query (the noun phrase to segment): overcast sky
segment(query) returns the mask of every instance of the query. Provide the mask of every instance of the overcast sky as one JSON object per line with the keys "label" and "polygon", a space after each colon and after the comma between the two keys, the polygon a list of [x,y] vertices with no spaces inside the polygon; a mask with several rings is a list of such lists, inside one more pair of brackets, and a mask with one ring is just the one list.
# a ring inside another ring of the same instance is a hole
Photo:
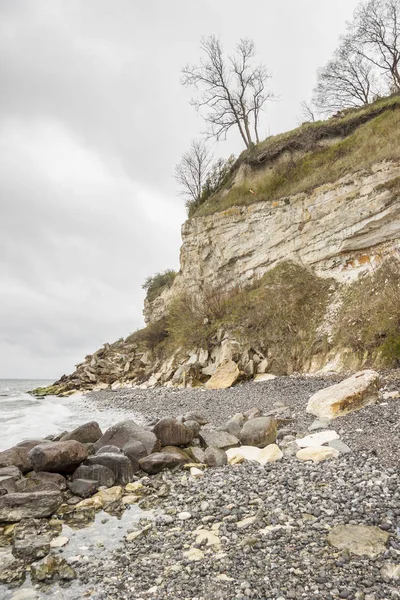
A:
{"label": "overcast sky", "polygon": [[[147,276],[168,268],[178,268],[181,225],[186,215],[173,178],[174,166],[190,143],[203,129],[202,121],[189,104],[191,93],[180,85],[180,71],[184,63],[198,61],[200,37],[216,33],[229,51],[241,36],[254,38],[259,56],[272,73],[272,88],[281,100],[269,105],[263,118],[262,135],[277,133],[298,125],[300,101],[310,98],[316,70],[328,60],[358,0],[131,0],[0,0],[0,378],[57,378],[105,342],[124,337],[142,325],[143,281]],[[242,151],[237,135],[213,149],[217,158]]]}

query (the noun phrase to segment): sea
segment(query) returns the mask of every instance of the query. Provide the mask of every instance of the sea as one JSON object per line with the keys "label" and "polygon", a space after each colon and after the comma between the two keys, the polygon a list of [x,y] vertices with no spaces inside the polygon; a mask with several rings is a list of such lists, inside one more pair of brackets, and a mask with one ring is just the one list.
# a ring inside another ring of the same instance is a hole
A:
{"label": "sea", "polygon": [[69,431],[86,422],[93,420],[97,421],[103,430],[125,418],[135,418],[131,413],[111,408],[100,411],[94,402],[81,395],[75,395],[68,398],[59,398],[55,396],[47,396],[43,398],[38,398],[28,393],[30,389],[50,385],[52,381],[41,380],[11,379],[0,379],[0,451],[8,448],[26,439],[39,439],[65,431]]}

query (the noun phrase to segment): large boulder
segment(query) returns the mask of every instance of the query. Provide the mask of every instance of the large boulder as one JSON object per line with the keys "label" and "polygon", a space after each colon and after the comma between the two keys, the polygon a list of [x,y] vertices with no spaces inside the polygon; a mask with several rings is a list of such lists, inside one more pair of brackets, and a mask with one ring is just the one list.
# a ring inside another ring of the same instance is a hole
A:
{"label": "large boulder", "polygon": [[72,475],[72,480],[80,479],[93,480],[98,482],[100,486],[104,486],[108,488],[112,487],[114,485],[116,477],[113,471],[109,468],[101,464],[95,464],[85,465],[81,464],[78,468]]}
{"label": "large boulder", "polygon": [[159,472],[165,468],[172,468],[185,463],[187,459],[175,452],[157,452],[149,455],[143,458],[139,461],[140,468],[144,471],[149,474],[154,474]]}
{"label": "large boulder", "polygon": [[67,490],[67,484],[66,480],[64,476],[58,473],[46,472],[45,471],[35,472],[33,471],[27,474],[27,479],[34,479],[36,483],[48,484],[49,483],[54,485],[58,487],[62,491]]}
{"label": "large boulder", "polygon": [[79,497],[84,498],[88,498],[95,494],[99,487],[99,482],[95,480],[80,479],[76,479],[68,483],[68,487],[72,494]]}
{"label": "large boulder", "polygon": [[29,472],[32,468],[32,464],[28,456],[29,449],[25,447],[15,446],[11,448],[0,452],[0,468],[12,467],[16,467],[23,473]]}
{"label": "large boulder", "polygon": [[[139,461],[143,457],[147,456],[148,453],[143,443],[139,441],[133,441],[123,446],[122,450],[124,454],[128,457],[131,462],[134,473],[140,470]],[[99,452],[101,452],[101,448]]]}
{"label": "large boulder", "polygon": [[127,420],[116,424],[109,428],[99,440],[93,445],[94,452],[96,452],[102,447],[106,445],[114,445],[121,449],[127,444],[131,442],[138,441],[142,442],[145,447],[148,454],[158,451],[160,448],[160,443],[155,434],[143,428],[132,420]]}
{"label": "large boulder", "polygon": [[271,444],[275,443],[277,435],[277,423],[274,417],[257,417],[259,418],[254,418],[246,422],[243,427],[240,434],[240,440],[243,446],[255,446],[262,448]]}
{"label": "large boulder", "polygon": [[31,461],[35,471],[41,471],[65,473],[72,473],[87,457],[87,450],[84,445],[79,442],[74,440],[69,441],[51,442],[47,444],[41,444],[36,446],[29,452],[28,456]]}
{"label": "large boulder", "polygon": [[132,464],[130,459],[123,454],[103,453],[94,456],[90,456],[87,460],[87,464],[92,465],[103,465],[112,471],[115,477],[115,483],[118,485],[125,485],[133,480],[134,473]]}
{"label": "large boulder", "polygon": [[65,441],[74,440],[79,442],[83,444],[88,443],[94,443],[98,441],[103,435],[98,423],[94,421],[83,424],[69,433],[62,436],[61,441]]}
{"label": "large boulder", "polygon": [[239,444],[239,439],[233,435],[225,431],[220,430],[216,430],[210,431],[202,430],[199,437],[203,444],[207,447],[211,447],[215,448],[226,449],[240,445]]}
{"label": "large boulder", "polygon": [[154,428],[154,433],[160,441],[161,446],[183,446],[188,444],[192,441],[194,434],[192,430],[183,424],[178,422],[175,418],[166,417],[158,421]]}
{"label": "large boulder", "polygon": [[377,401],[379,390],[379,376],[377,372],[370,370],[366,370],[357,373],[341,382],[323,389],[314,394],[308,401],[307,412],[315,415],[320,418],[332,419],[360,409]]}
{"label": "large boulder", "polygon": [[226,465],[228,461],[227,455],[225,451],[219,448],[208,447],[205,451],[205,463],[210,467],[218,467]]}
{"label": "large boulder", "polygon": [[50,552],[51,529],[46,519],[25,519],[15,525],[12,544],[12,552],[15,557],[24,561],[24,563],[31,563],[44,557]]}
{"label": "large boulder", "polygon": [[225,389],[230,387],[238,380],[240,373],[238,366],[234,361],[229,360],[219,365],[211,377],[204,386],[208,389]]}
{"label": "large boulder", "polygon": [[62,496],[60,492],[54,491],[35,491],[24,493],[11,493],[0,497],[0,521],[9,522],[16,522],[26,518],[41,518],[51,516],[58,508],[62,503]]}

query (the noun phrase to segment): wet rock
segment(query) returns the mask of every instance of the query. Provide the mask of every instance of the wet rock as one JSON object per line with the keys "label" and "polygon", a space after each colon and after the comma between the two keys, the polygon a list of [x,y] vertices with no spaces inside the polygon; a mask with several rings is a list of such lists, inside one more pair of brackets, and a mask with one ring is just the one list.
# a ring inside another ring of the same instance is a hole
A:
{"label": "wet rock", "polygon": [[240,436],[240,440],[243,445],[250,446],[255,446],[262,448],[270,444],[272,444],[276,441],[277,433],[277,423],[274,417],[256,417],[246,422],[243,427]]}
{"label": "wet rock", "polygon": [[140,459],[139,464],[141,469],[147,473],[154,474],[159,472],[165,468],[172,468],[183,464],[188,460],[174,452],[160,452],[151,454],[144,458]]}
{"label": "wet rock", "polygon": [[379,375],[375,371],[369,370],[365,370],[357,373],[351,377],[335,385],[320,390],[309,399],[307,407],[307,412],[315,415],[320,418],[333,419],[358,410],[377,401],[379,392]]}
{"label": "wet rock", "polygon": [[0,452],[0,468],[4,468],[15,467],[19,469],[23,474],[31,470],[32,470],[32,464],[28,456],[29,450],[24,447],[20,446],[15,446],[11,448]]}
{"label": "wet rock", "polygon": [[148,455],[146,448],[142,442],[138,441],[134,441],[127,444],[123,446],[122,450],[124,454],[128,457],[131,462],[134,474],[140,470],[139,460],[144,457]]}
{"label": "wet rock", "polygon": [[205,462],[208,466],[213,467],[218,467],[227,464],[228,460],[226,452],[220,448],[208,447],[205,451]]}
{"label": "wet rock", "polygon": [[[123,488],[120,486],[115,486],[105,490],[101,490],[91,499],[95,501],[98,499],[105,511],[116,507],[120,502],[123,496]],[[84,503],[80,503],[81,505]]]}
{"label": "wet rock", "polygon": [[76,471],[75,470],[72,476],[72,480],[79,479],[83,479],[94,480],[98,482],[99,486],[112,487],[115,482],[115,475],[113,471],[109,468],[101,464],[91,464],[89,465],[80,465]]}
{"label": "wet rock", "polygon": [[16,558],[13,555],[10,548],[0,548],[0,583],[5,583],[9,584],[14,583],[18,583],[22,582],[25,578],[25,566],[23,561]]}
{"label": "wet rock", "polygon": [[16,539],[13,541],[12,550],[13,555],[17,558],[23,560],[23,562],[29,564],[40,559],[45,557],[50,551],[50,537],[47,535],[33,535],[25,537],[22,539]]}
{"label": "wet rock", "polygon": [[50,491],[35,491],[24,493],[12,493],[0,497],[0,521],[11,522],[16,522],[26,518],[37,518],[48,517],[52,515],[62,503],[62,497],[60,492]]}
{"label": "wet rock", "polygon": [[69,490],[75,495],[81,498],[86,498],[90,497],[97,492],[99,486],[99,482],[94,480],[80,479],[76,479],[69,483],[68,486]]}
{"label": "wet rock", "polygon": [[145,447],[148,454],[156,451],[160,449],[160,443],[155,434],[149,431],[137,424],[132,420],[126,420],[115,425],[109,428],[99,440],[94,444],[94,451],[97,452],[102,447],[106,445],[114,445],[122,449],[127,443],[138,441],[142,442]]}
{"label": "wet rock", "polygon": [[310,447],[300,449],[296,454],[296,457],[300,460],[306,461],[310,460],[314,462],[321,462],[328,459],[335,458],[339,457],[339,452],[333,448],[324,446]]}
{"label": "wet rock", "polygon": [[239,439],[229,433],[225,431],[219,430],[210,431],[202,430],[200,435],[200,439],[206,447],[225,449],[231,448],[239,445]]}
{"label": "wet rock", "polygon": [[328,533],[328,541],[331,545],[340,550],[347,550],[359,556],[365,555],[373,559],[377,557],[385,551],[387,542],[390,536],[387,532],[375,526],[355,525],[337,525]]}
{"label": "wet rock", "polygon": [[92,465],[103,465],[112,471],[115,477],[115,483],[118,485],[124,485],[132,481],[134,474],[132,464],[129,458],[123,454],[104,453],[89,457],[87,460],[87,464]]}
{"label": "wet rock", "polygon": [[87,451],[84,445],[74,440],[69,441],[51,442],[45,444],[41,444],[36,446],[30,451],[28,455],[35,471],[42,471],[66,473],[72,473],[87,457]]}
{"label": "wet rock", "polygon": [[75,579],[76,574],[73,568],[69,565],[65,559],[53,555],[49,555],[41,561],[35,562],[31,565],[31,577],[33,581],[41,582],[58,580],[67,581]]}
{"label": "wet rock", "polygon": [[28,478],[24,478],[16,481],[15,486],[15,493],[25,493],[35,491],[35,492],[44,491],[61,491],[58,485],[52,482],[48,481],[43,482],[33,477]]}
{"label": "wet rock", "polygon": [[184,424],[178,422],[173,418],[167,417],[158,421],[154,428],[154,433],[160,441],[161,446],[183,446],[189,444],[192,440],[194,436],[193,431]]}
{"label": "wet rock", "polygon": [[67,490],[67,482],[64,476],[58,473],[47,472],[45,471],[41,471],[39,472],[31,472],[27,474],[26,478],[31,478],[40,483],[50,483],[55,485],[62,491]]}
{"label": "wet rock", "polygon": [[79,442],[83,444],[88,443],[94,443],[98,441],[103,435],[98,423],[94,421],[92,421],[78,427],[69,433],[66,434],[61,437],[61,441],[65,441],[74,440]]}
{"label": "wet rock", "polygon": [[211,377],[204,386],[208,389],[225,389],[230,387],[238,380],[240,373],[238,365],[232,360],[229,360],[219,365]]}

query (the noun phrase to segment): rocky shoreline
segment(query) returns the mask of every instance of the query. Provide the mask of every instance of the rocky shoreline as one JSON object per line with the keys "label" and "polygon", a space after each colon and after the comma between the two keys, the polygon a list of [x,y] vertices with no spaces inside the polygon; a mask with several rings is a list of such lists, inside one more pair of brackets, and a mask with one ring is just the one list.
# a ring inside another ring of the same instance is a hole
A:
{"label": "rocky shoreline", "polygon": [[[400,598],[400,498],[399,473],[400,375],[396,372],[383,373],[365,372],[338,385],[344,377],[286,377],[258,383],[248,383],[226,390],[178,389],[100,391],[90,396],[100,409],[111,406],[143,415],[143,426],[127,420],[102,432],[94,421],[48,440],[30,440],[0,454],[0,580],[9,586],[3,597],[18,600],[44,598],[58,584],[69,586],[71,581],[79,583],[79,592],[73,585],[64,589],[60,598],[126,599],[206,600],[213,598],[288,600],[294,598],[368,600]],[[122,540],[113,551],[96,552],[89,544],[88,551],[65,560],[69,540],[62,526],[91,528],[100,513],[105,524],[111,514],[132,525],[122,532]],[[326,419],[326,410],[337,411],[334,419]]]}

